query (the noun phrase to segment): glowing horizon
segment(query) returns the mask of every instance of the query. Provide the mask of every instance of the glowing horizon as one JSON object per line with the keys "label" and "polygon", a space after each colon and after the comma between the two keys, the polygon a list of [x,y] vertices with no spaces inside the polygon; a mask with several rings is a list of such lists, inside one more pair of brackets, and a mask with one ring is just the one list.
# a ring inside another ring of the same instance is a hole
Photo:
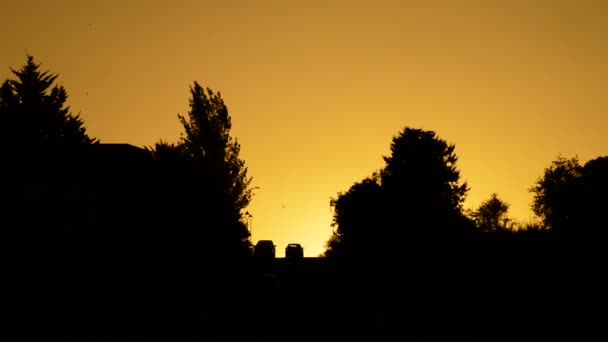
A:
{"label": "glowing horizon", "polygon": [[332,231],[329,199],[383,166],[382,156],[388,155],[391,138],[406,126],[435,131],[439,137],[455,145],[462,179],[471,187],[464,207],[474,208],[495,192],[510,205],[510,216],[519,220],[529,220],[531,198],[528,190],[557,155],[577,156],[582,163],[607,153],[608,133],[606,85],[608,81],[608,2],[584,1],[433,2],[421,1],[341,1],[304,3],[285,1],[165,2],[71,1],[10,2],[4,6],[0,23],[0,79],[12,78],[9,67],[16,69],[24,64],[26,52],[34,56],[44,69],[59,74],[58,82],[65,86],[72,113],[80,113],[89,134],[104,143],[127,143],[144,148],[162,139],[176,143],[182,130],[176,115],[188,112],[189,86],[195,81],[222,94],[233,120],[232,134],[241,144],[241,154],[257,189],[248,210],[252,215],[253,241],[272,239],[277,246],[277,256],[282,256],[287,243],[302,243],[306,257],[319,255]]}

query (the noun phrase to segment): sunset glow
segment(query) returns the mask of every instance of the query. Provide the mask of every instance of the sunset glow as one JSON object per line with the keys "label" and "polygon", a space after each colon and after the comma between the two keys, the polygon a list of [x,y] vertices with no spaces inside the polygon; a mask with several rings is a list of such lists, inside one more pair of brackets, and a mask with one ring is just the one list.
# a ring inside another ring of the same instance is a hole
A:
{"label": "sunset glow", "polygon": [[80,113],[89,134],[104,143],[128,143],[139,147],[151,146],[161,139],[176,143],[182,131],[177,115],[188,112],[189,87],[194,81],[221,93],[232,117],[232,134],[241,144],[241,154],[257,189],[248,210],[252,215],[253,240],[273,239],[281,258],[288,243],[301,243],[306,257],[319,255],[332,231],[330,199],[384,165],[381,157],[388,154],[391,138],[406,126],[435,131],[442,138],[455,145],[461,175],[471,188],[465,207],[475,207],[495,192],[510,205],[510,216],[521,221],[532,218],[530,187],[557,155],[578,156],[582,164],[608,152],[608,2],[602,1],[136,1],[40,1],[8,1],[0,11],[0,79],[12,77],[9,67],[17,70],[25,61],[26,52],[34,56],[44,69],[60,74],[58,80],[66,88],[71,112]]}

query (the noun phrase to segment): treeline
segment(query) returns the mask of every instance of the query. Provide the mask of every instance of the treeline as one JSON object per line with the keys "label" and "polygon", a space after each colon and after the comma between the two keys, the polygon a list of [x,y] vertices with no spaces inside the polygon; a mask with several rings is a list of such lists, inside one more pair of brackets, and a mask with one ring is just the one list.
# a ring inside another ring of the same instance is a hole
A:
{"label": "treeline", "polygon": [[[459,337],[510,341],[519,338],[579,338],[594,335],[594,304],[602,295],[601,274],[606,227],[605,214],[608,210],[608,157],[598,157],[581,166],[576,158],[569,159],[559,156],[529,190],[535,195],[531,206],[538,218],[536,222],[516,222],[508,216],[508,204],[494,194],[476,209],[462,208],[469,187],[460,178],[454,145],[438,137],[434,131],[406,128],[393,138],[390,155],[384,157],[385,166],[331,199],[334,231],[327,242],[325,256],[341,274],[335,286],[339,298],[350,298],[368,325],[366,331],[377,339],[393,340],[397,337],[419,339],[451,339]],[[375,317],[367,312],[381,312],[382,318],[374,323]]]}
{"label": "treeline", "polygon": [[436,132],[406,127],[393,140],[391,146],[391,156],[384,156],[385,166],[370,176],[352,185],[348,191],[340,193],[330,203],[334,213],[332,225],[335,229],[327,243],[326,257],[370,260],[376,258],[392,258],[403,253],[411,245],[423,245],[503,239],[536,239],[566,242],[575,241],[597,242],[603,240],[605,233],[605,214],[608,210],[608,156],[600,156],[581,166],[577,157],[569,158],[558,156],[529,190],[534,196],[531,206],[538,219],[532,222],[518,222],[508,216],[509,205],[495,193],[476,209],[464,209],[463,204],[469,189],[466,182],[461,182],[454,145],[436,136]]}
{"label": "treeline", "polygon": [[217,312],[221,311],[222,299],[242,284],[251,247],[243,210],[250,202],[253,191],[244,161],[239,157],[240,145],[230,134],[231,119],[220,93],[201,87],[196,81],[190,88],[190,110],[186,115],[177,115],[185,130],[177,143],[159,142],[144,149],[125,144],[104,144],[88,134],[81,117],[70,112],[65,88],[56,84],[57,75],[41,69],[32,56],[27,56],[26,64],[17,70],[11,69],[14,78],[5,80],[0,89],[0,135],[2,155],[2,233],[3,296],[8,300],[2,307],[2,319],[25,336],[37,338],[54,336],[62,340],[95,338],[102,340],[155,337],[179,338],[182,333],[187,339],[212,337],[216,330]]}
{"label": "treeline", "polygon": [[[70,112],[65,88],[55,83],[58,75],[43,71],[30,55],[25,65],[0,87],[0,148],[2,152],[1,261],[4,270],[2,320],[26,337],[57,337],[61,339],[187,339],[222,340],[223,330],[241,327],[244,321],[230,321],[230,310],[250,312],[246,288],[252,286],[251,247],[244,210],[252,199],[253,189],[237,140],[230,135],[231,119],[221,95],[194,82],[190,88],[189,113],[177,116],[184,130],[178,143],[160,141],[144,149],[124,144],[104,144],[88,134],[81,117]],[[394,137],[384,167],[331,199],[334,226],[324,256],[328,271],[327,287],[336,297],[324,307],[341,327],[363,327],[377,339],[479,336],[511,340],[528,328],[546,336],[576,335],[587,328],[590,305],[598,292],[595,277],[604,238],[604,213],[608,211],[608,157],[598,157],[581,166],[576,158],[558,157],[530,189],[534,196],[532,207],[540,220],[536,222],[516,222],[508,216],[508,204],[494,194],[476,209],[462,208],[469,188],[461,179],[455,147],[430,131],[406,127]],[[359,336],[353,331],[344,331],[344,336]]]}

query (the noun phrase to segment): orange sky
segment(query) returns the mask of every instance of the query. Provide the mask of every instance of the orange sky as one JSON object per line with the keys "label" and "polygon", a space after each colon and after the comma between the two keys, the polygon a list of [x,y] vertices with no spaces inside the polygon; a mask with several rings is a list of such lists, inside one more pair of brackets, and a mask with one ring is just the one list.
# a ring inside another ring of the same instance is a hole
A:
{"label": "orange sky", "polygon": [[303,244],[306,256],[318,256],[331,232],[330,198],[382,166],[393,135],[406,126],[435,130],[441,138],[455,144],[462,176],[471,187],[465,207],[474,207],[495,192],[511,205],[511,216],[529,220],[531,196],[527,190],[559,153],[567,157],[577,155],[582,162],[608,153],[608,1],[279,1],[127,1],[23,1],[4,2],[0,14],[0,80],[9,77],[9,67],[20,68],[28,51],[47,69],[60,74],[59,80],[66,88],[73,113],[80,112],[89,133],[104,142],[150,146],[160,139],[177,142],[181,129],[176,114],[188,112],[189,85],[195,80],[222,93],[234,122],[232,133],[242,145],[242,155],[258,189],[248,210],[253,214],[253,240],[274,239],[278,256],[283,256],[285,246],[292,241]]}

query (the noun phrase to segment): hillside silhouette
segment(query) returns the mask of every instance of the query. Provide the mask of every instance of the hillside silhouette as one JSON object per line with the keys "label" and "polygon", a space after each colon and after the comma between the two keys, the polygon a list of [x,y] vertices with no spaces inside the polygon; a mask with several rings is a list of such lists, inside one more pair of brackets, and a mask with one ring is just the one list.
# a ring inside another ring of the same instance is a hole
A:
{"label": "hillside silhouette", "polygon": [[384,167],[331,199],[335,224],[323,258],[255,258],[244,214],[255,189],[239,154],[240,145],[230,134],[231,118],[220,94],[194,83],[190,88],[190,112],[177,116],[185,130],[178,143],[158,142],[149,148],[103,143],[89,136],[81,119],[68,111],[66,90],[54,84],[57,76],[41,70],[29,55],[25,67],[13,72],[17,79],[4,81],[0,94],[0,134],[3,144],[1,231],[3,305],[0,318],[14,335],[24,339],[95,340],[172,340],[335,341],[362,338],[383,341],[399,339],[423,340],[469,338],[510,341],[521,338],[583,338],[593,333],[596,302],[603,290],[601,268],[608,189],[608,157],[598,157],[581,166],[576,158],[557,157],[529,190],[535,195],[532,205],[539,223],[518,223],[508,218],[508,205],[495,194],[478,208],[466,211],[462,206],[469,187],[461,179],[455,147],[434,132],[405,126],[393,139]]}

